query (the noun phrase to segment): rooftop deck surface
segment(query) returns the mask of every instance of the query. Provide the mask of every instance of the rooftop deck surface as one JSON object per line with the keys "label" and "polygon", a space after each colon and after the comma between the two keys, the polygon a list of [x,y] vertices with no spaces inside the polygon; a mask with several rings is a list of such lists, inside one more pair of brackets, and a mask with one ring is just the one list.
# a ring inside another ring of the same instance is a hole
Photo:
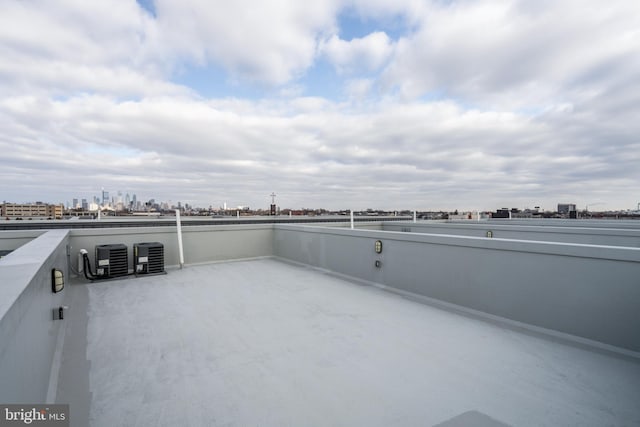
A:
{"label": "rooftop deck surface", "polygon": [[548,340],[423,304],[372,286],[356,284],[316,270],[271,259],[262,259],[185,267],[165,275],[74,285],[57,388],[56,402],[71,404],[72,425],[113,426],[390,426],[471,425],[479,426],[640,425],[640,362]]}

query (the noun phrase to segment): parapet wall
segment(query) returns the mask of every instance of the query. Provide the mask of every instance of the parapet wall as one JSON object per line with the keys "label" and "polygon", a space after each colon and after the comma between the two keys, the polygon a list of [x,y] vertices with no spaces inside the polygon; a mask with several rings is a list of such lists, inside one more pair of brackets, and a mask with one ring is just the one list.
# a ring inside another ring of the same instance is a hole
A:
{"label": "parapet wall", "polygon": [[63,271],[65,278],[69,278],[67,269],[66,248],[68,237],[68,230],[57,230],[47,232],[21,246],[0,261],[0,403],[41,403],[46,401],[51,369],[59,330],[64,322],[54,319],[54,315],[63,303],[67,289],[56,294],[52,293],[51,270],[55,268]]}
{"label": "parapet wall", "polygon": [[[230,260],[273,256],[273,224],[247,224],[245,225],[209,225],[182,227],[183,252],[185,264],[196,264]],[[83,248],[87,250],[92,267],[95,268],[95,249],[97,245],[122,243],[128,247],[129,265],[133,269],[133,244],[145,242],[161,242],[164,246],[165,266],[178,266],[179,262],[177,227],[164,227],[140,227],[89,229],[74,229],[69,232],[71,260],[76,267],[78,251]],[[381,230],[381,222],[362,222],[357,224],[358,229],[368,229]],[[350,223],[331,223],[331,228],[341,228],[348,227]],[[310,227],[327,227],[329,223],[308,225]]]}
{"label": "parapet wall", "polygon": [[[459,236],[326,228],[283,225],[275,225],[274,250],[276,256],[328,270],[347,276],[494,316],[616,347],[634,352],[640,351],[640,248],[632,248]],[[382,241],[383,251],[377,255],[374,249],[376,240]]]}
{"label": "parapet wall", "polygon": [[[246,258],[252,258],[273,255],[273,226],[269,224],[253,224],[245,225],[182,227],[183,250],[185,264],[195,264]],[[129,265],[133,269],[133,244],[147,242],[161,242],[164,246],[165,266],[179,266],[179,256],[176,227],[135,227],[133,228],[79,229],[70,231],[70,240],[72,260],[77,260],[77,252],[83,248],[88,250],[92,267],[95,269],[95,245],[122,243],[128,247]]]}
{"label": "parapet wall", "polygon": [[12,230],[8,231],[0,231],[0,250],[4,250],[13,251],[41,235],[46,232],[43,230]]}
{"label": "parapet wall", "polygon": [[632,247],[640,248],[640,222],[635,224],[638,228],[629,228],[625,221],[617,221],[624,228],[602,227],[596,227],[600,224],[589,223],[590,227],[583,227],[567,226],[566,222],[552,226],[518,223],[492,220],[475,222],[471,221],[447,223],[449,222],[421,221],[416,223],[408,222],[385,222],[381,225],[383,230],[388,231],[453,235],[475,237],[487,237],[488,231],[493,238],[569,243]]}
{"label": "parapet wall", "polygon": [[[598,228],[631,229],[640,229],[640,221],[631,219],[624,219],[620,220],[616,219],[566,219],[544,218],[540,219],[532,218],[515,218],[511,219],[499,218],[491,218],[485,223],[494,224],[501,224],[520,225],[533,226],[556,227]],[[445,222],[452,223],[465,223],[470,221],[451,220]]]}

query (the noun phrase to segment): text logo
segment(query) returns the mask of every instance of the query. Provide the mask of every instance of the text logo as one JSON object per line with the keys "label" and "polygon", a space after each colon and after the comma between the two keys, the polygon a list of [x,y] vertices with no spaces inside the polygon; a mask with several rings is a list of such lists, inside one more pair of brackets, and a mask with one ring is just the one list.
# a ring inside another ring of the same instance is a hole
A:
{"label": "text logo", "polygon": [[0,405],[0,427],[9,426],[27,426],[50,427],[69,427],[69,405],[65,404],[48,405],[42,404],[13,404],[11,405]]}

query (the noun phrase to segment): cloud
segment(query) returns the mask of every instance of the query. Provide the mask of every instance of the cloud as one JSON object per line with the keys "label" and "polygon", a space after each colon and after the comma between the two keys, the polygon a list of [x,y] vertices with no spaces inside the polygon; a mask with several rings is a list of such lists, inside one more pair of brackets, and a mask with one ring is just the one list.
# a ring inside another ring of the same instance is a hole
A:
{"label": "cloud", "polygon": [[320,49],[327,57],[339,73],[349,73],[357,71],[373,71],[384,65],[387,60],[390,56],[393,50],[393,44],[387,35],[383,32],[374,32],[362,38],[357,38],[347,41],[341,39],[335,35],[322,45]]}
{"label": "cloud", "polygon": [[350,99],[357,101],[361,101],[366,99],[371,92],[372,88],[374,82],[373,79],[354,79],[348,82],[345,90],[348,95]]}
{"label": "cloud", "polygon": [[[292,207],[321,206],[337,208],[346,206],[399,208],[408,204],[425,208],[456,207],[454,200],[463,200],[473,207],[489,208],[515,200],[528,205],[548,203],[562,190],[577,199],[587,181],[591,192],[606,191],[612,181],[618,185],[617,191],[632,191],[639,150],[636,140],[623,141],[614,148],[601,147],[600,135],[589,135],[593,128],[577,129],[587,124],[570,111],[550,112],[544,121],[512,113],[489,112],[462,109],[454,103],[381,103],[367,111],[353,112],[350,106],[327,102],[317,103],[300,100],[272,101],[264,104],[202,101],[190,99],[161,98],[122,102],[107,97],[87,96],[57,103],[43,99],[10,99],[0,105],[0,124],[9,130],[0,143],[9,165],[0,174],[2,181],[24,174],[26,187],[56,193],[62,188],[92,192],[103,186],[157,198],[216,206],[224,202],[257,205],[274,190]],[[38,120],[27,123],[30,109],[38,108]]]}
{"label": "cloud", "polygon": [[425,14],[416,32],[398,42],[397,53],[382,79],[388,88],[396,88],[402,96],[414,99],[435,91],[444,92],[449,96],[489,108],[515,108],[544,105],[550,102],[566,101],[563,97],[573,96],[572,90],[602,84],[603,80],[624,71],[623,63],[634,62],[639,53],[638,17],[640,8],[635,2],[612,1],[605,6],[597,2],[538,2],[534,5],[524,1],[500,2],[480,1],[433,4]]}
{"label": "cloud", "polygon": [[186,94],[189,90],[166,81],[165,76],[170,68],[157,51],[155,22],[133,2],[82,2],[62,1],[55,4],[44,1],[27,2],[4,2],[0,21],[0,52],[2,56],[0,63],[0,94],[10,95],[40,92],[60,96],[81,93],[106,93],[123,97],[163,93],[168,94]]}
{"label": "cloud", "polygon": [[268,2],[257,0],[238,2],[214,2],[203,0],[192,0],[177,2],[169,0],[157,0],[156,13],[162,41],[174,55],[203,64],[211,62],[219,64],[239,78],[270,84],[284,84],[297,76],[313,64],[318,43],[324,33],[331,31],[337,6],[334,1],[311,2],[301,2],[294,0],[283,0]]}

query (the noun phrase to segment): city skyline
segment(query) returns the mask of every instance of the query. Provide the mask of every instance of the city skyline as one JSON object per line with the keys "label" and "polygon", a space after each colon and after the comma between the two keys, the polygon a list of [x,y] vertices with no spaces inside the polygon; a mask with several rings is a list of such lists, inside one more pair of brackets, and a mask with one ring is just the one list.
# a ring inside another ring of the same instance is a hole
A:
{"label": "city skyline", "polygon": [[640,3],[619,0],[547,2],[507,1],[393,1],[333,0],[316,3],[247,0],[239,4],[225,2],[134,0],[114,2],[3,2],[0,41],[0,200],[63,202],[95,195],[96,189],[135,188],[140,199],[174,200],[202,207],[221,204],[268,207],[271,192],[278,194],[278,206],[336,209],[494,210],[500,207],[554,207],[559,203],[574,203],[581,209],[594,205],[600,210],[635,209],[640,199],[640,121],[640,88],[636,81],[640,71]]}
{"label": "city skyline", "polygon": [[[238,205],[225,202],[206,205],[195,205],[179,200],[161,200],[154,197],[146,198],[138,198],[136,193],[124,193],[118,190],[115,196],[109,197],[110,192],[102,188],[99,196],[95,195],[90,199],[77,197],[65,202],[60,201],[52,202],[40,200],[32,201],[15,201],[3,200],[3,203],[15,204],[36,204],[41,203],[57,205],[63,205],[65,209],[89,211],[105,210],[126,211],[145,211],[159,209],[163,210],[182,209],[225,211],[244,210],[269,212],[271,206],[255,205]],[[605,203],[597,202],[582,207],[565,201],[552,206],[543,206],[528,204],[524,206],[497,206],[488,209],[468,208],[459,206],[449,209],[436,209],[405,206],[399,206],[392,209],[384,209],[376,205],[357,209],[347,206],[331,209],[321,206],[291,206],[275,203],[278,210],[320,210],[334,212],[353,210],[355,212],[375,211],[382,212],[418,211],[423,212],[489,212],[509,210],[549,213],[557,212],[567,214],[570,209],[579,212],[623,212],[640,213],[640,201],[636,208],[618,209],[608,209],[604,207]],[[273,193],[268,196],[274,202],[277,195]]]}
{"label": "city skyline", "polygon": [[[640,201],[634,206],[623,208],[610,208],[603,202],[594,202],[584,205],[580,205],[564,199],[548,205],[543,205],[535,203],[526,203],[522,205],[508,204],[496,205],[486,208],[468,207],[460,204],[456,205],[454,200],[450,207],[445,208],[419,207],[407,205],[397,206],[390,208],[385,208],[374,203],[370,206],[356,208],[348,205],[331,208],[319,205],[282,205],[276,200],[277,208],[292,209],[324,209],[335,211],[352,209],[356,211],[364,211],[368,209],[392,211],[401,210],[437,211],[451,211],[458,210],[467,212],[472,211],[493,211],[507,208],[526,209],[552,212],[557,210],[558,205],[568,203],[575,205],[577,211],[640,211]],[[201,205],[176,198],[162,199],[155,196],[145,197],[138,197],[136,193],[124,193],[124,196],[130,195],[130,202],[138,203],[137,207],[143,207],[145,203],[152,202],[160,205],[175,206],[179,204],[183,206],[188,205],[195,208],[209,209],[207,208],[230,210],[249,207],[253,209],[269,210],[271,195],[266,195],[262,203],[252,204],[246,204],[223,201],[214,201]],[[88,204],[97,203],[98,195],[82,197],[78,196],[65,200],[60,198],[44,199],[43,198],[30,200],[25,199],[17,200],[10,200],[0,197],[5,203],[29,204],[38,203],[61,204],[68,208],[81,207],[83,200]],[[108,203],[98,203],[99,206],[112,208],[118,200],[116,196],[111,196]],[[123,197],[122,204],[127,207],[130,203],[125,202],[127,197]]]}

